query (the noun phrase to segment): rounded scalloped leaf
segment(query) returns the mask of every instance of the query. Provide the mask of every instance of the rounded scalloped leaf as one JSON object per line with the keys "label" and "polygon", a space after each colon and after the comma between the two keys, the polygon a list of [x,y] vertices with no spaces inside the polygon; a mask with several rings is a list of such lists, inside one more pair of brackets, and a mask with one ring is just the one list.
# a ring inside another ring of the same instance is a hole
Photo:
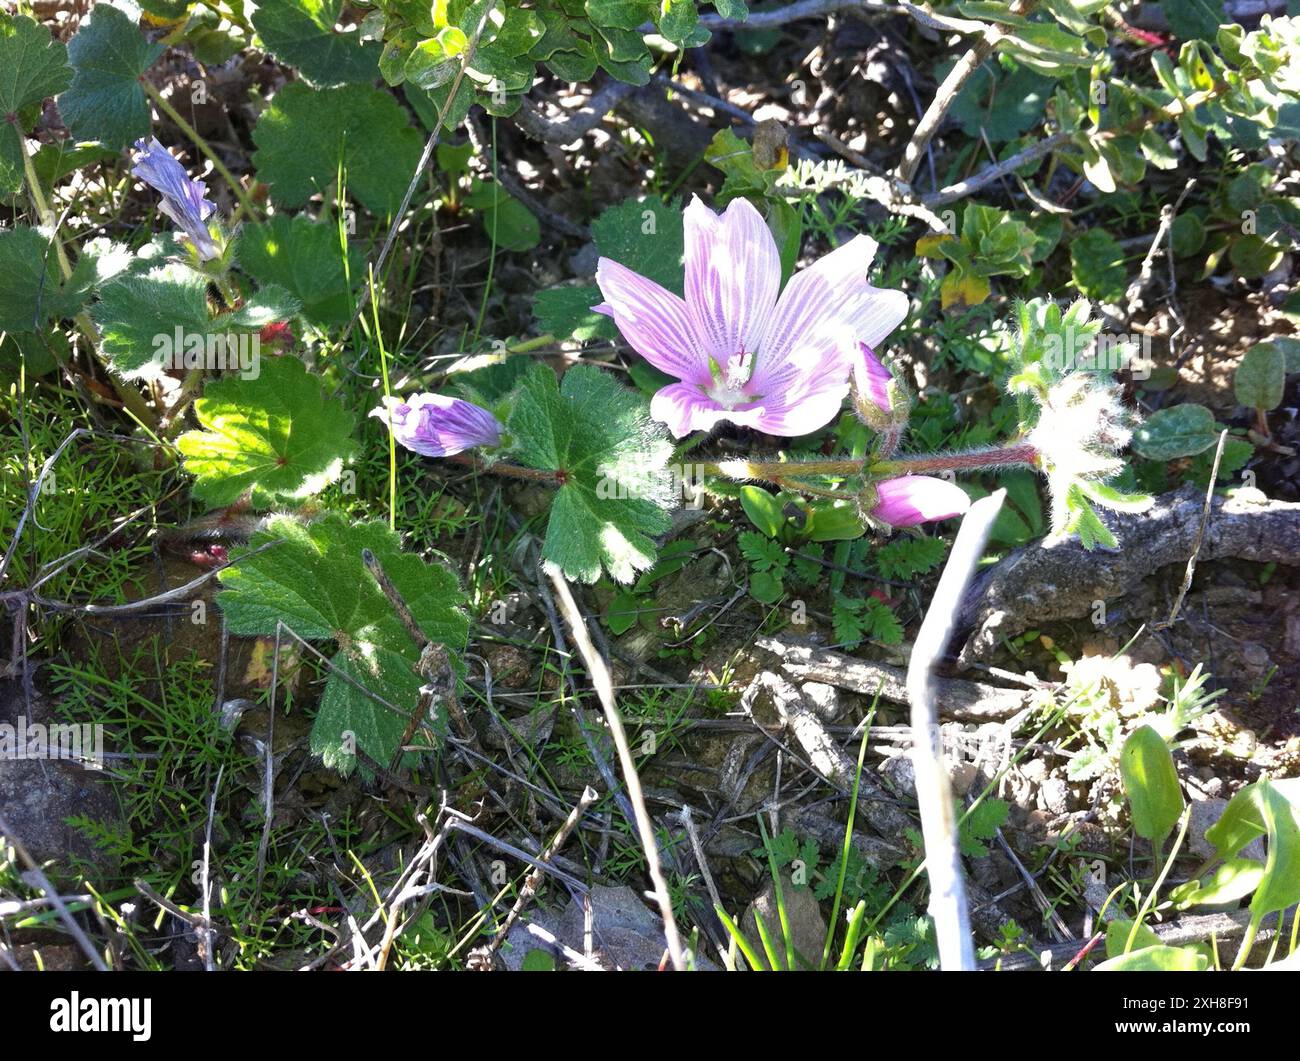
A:
{"label": "rounded scalloped leaf", "polygon": [[251,490],[255,505],[262,508],[281,501],[300,501],[315,494],[340,477],[344,463],[354,452],[355,419],[345,405],[326,396],[319,382],[296,357],[257,357],[250,378],[230,377],[210,383],[194,408],[203,430],[187,432],[176,441],[188,471],[195,476],[194,494],[211,506],[229,505]]}
{"label": "rounded scalloped leaf", "polygon": [[362,39],[359,31],[338,32],[336,27],[343,4],[341,0],[263,0],[252,17],[252,24],[268,49],[281,61],[296,68],[307,79],[316,85],[325,86],[371,82],[378,75],[379,43]]}
{"label": "rounded scalloped leaf", "polygon": [[1218,437],[1214,416],[1209,409],[1198,404],[1189,403],[1159,410],[1150,416],[1135,432],[1132,447],[1139,455],[1148,459],[1166,461],[1198,454],[1214,445]]}
{"label": "rounded scalloped leaf", "polygon": [[68,46],[68,55],[74,72],[71,85],[58,99],[59,111],[76,140],[97,140],[114,149],[122,149],[150,132],[150,110],[139,79],[163,51],[163,46],[149,42],[132,19],[121,10],[102,2],[94,8]]}
{"label": "rounded scalloped leaf", "polygon": [[345,257],[336,226],[316,222],[304,215],[277,214],[267,222],[245,225],[241,231],[239,255],[241,268],[261,284],[275,284],[287,290],[301,302],[303,317],[317,325],[340,324],[348,320],[354,308],[354,299],[349,291],[347,265],[354,283],[365,274],[361,253],[349,244]]}
{"label": "rounded scalloped leaf", "polygon": [[366,548],[377,558],[426,638],[449,649],[454,669],[467,642],[469,625],[457,576],[446,566],[402,551],[399,537],[381,522],[349,524],[334,512],[307,525],[285,515],[272,518],[221,574],[223,590],[217,597],[232,634],[274,636],[280,623],[307,641],[334,641],[338,650],[329,662],[328,677],[311,736],[311,748],[330,766],[348,774],[358,763],[358,751],[384,767],[396,753],[423,682],[414,669],[421,653],[361,559]]}
{"label": "rounded scalloped leaf", "polygon": [[341,168],[345,189],[372,212],[380,215],[395,210],[417,165],[421,148],[420,136],[409,123],[401,105],[390,95],[366,84],[317,89],[295,82],[280,89],[252,132],[257,149],[252,156],[259,180],[269,185],[271,199],[280,206],[297,207],[336,184]]}
{"label": "rounded scalloped leaf", "polygon": [[[0,119],[9,114],[17,114],[23,129],[29,129],[42,101],[66,88],[72,77],[65,46],[54,40],[48,30],[26,17],[0,15],[0,108]],[[10,196],[22,187],[24,178],[21,148],[16,127],[8,121],[0,121],[0,196]]]}
{"label": "rounded scalloped leaf", "polygon": [[62,43],[55,41],[48,30],[28,17],[0,14],[0,68],[5,72],[0,79],[0,116],[22,112],[61,92],[71,83],[73,72],[67,61],[67,50]]}
{"label": "rounded scalloped leaf", "polygon": [[92,309],[91,314],[101,333],[101,349],[115,370],[127,378],[157,376],[162,370],[158,357],[160,341],[170,341],[176,334],[207,336],[210,325],[207,297],[207,278],[180,263],[168,263],[137,274],[129,273],[119,276],[102,289],[100,300]]}
{"label": "rounded scalloped leaf", "polygon": [[593,366],[578,366],[567,371],[561,384],[548,366],[536,364],[519,384],[508,426],[517,459],[532,467],[556,471],[564,479],[552,502],[542,556],[574,580],[593,583],[605,569],[616,582],[630,583],[637,572],[652,566],[657,555],[653,536],[663,533],[672,523],[666,510],[672,503],[672,479],[667,466],[674,450],[662,427],[649,418],[646,399]]}

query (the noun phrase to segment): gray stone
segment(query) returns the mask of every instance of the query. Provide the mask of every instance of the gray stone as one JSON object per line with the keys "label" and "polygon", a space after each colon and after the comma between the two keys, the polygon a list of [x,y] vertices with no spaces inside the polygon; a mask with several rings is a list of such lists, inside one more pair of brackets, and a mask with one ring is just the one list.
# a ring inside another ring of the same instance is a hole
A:
{"label": "gray stone", "polygon": [[[811,886],[796,887],[790,874],[782,870],[782,895],[796,957],[795,968],[816,968],[819,963],[826,936],[827,927]],[[761,916],[770,941],[778,957],[778,963],[783,969],[786,950],[776,898],[775,882],[770,881],[749,906],[741,922],[741,931],[757,952],[765,968],[769,968],[758,930],[756,916]]]}

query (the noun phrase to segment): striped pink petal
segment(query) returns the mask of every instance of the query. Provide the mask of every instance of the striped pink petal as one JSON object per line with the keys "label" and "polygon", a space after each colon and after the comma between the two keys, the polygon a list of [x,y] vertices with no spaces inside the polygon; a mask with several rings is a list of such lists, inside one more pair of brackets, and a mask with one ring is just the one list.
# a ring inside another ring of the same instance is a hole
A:
{"label": "striped pink petal", "polygon": [[653,281],[608,258],[599,258],[596,280],[605,302],[593,308],[613,318],[625,340],[653,366],[681,380],[703,386],[711,381],[707,352],[701,349],[685,301]]}
{"label": "striped pink petal", "polygon": [[777,245],[759,211],[745,199],[734,199],[722,215],[715,214],[696,196],[684,211],[685,265],[685,298],[700,337],[708,342],[709,352],[721,366],[736,353],[751,353],[758,347],[777,299],[782,275]]}

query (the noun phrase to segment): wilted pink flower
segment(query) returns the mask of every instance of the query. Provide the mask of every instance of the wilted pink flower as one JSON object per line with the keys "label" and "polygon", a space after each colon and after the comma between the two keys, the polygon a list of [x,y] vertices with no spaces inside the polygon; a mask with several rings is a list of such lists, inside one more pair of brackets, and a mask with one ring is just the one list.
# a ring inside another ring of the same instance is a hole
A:
{"label": "wilted pink flower", "polygon": [[966,493],[955,484],[934,476],[908,475],[875,483],[876,503],[870,512],[870,516],[894,527],[908,527],[927,522],[937,521],[964,514],[971,504]]}
{"label": "wilted pink flower", "polygon": [[206,221],[215,209],[215,204],[205,198],[206,187],[204,182],[190,179],[182,165],[154,138],[137,140],[134,146],[137,153],[132,174],[162,194],[160,208],[192,241],[200,259],[207,260],[219,257],[220,251],[210,234]]}
{"label": "wilted pink flower", "polygon": [[612,316],[626,341],[651,364],[681,381],[662,388],[652,400],[651,413],[678,437],[726,421],[780,436],[800,436],[819,429],[837,414],[847,390],[850,361],[858,340],[875,346],[903,320],[909,306],[904,293],[873,288],[864,278],[878,244],[860,235],[797,274],[780,292],[781,268],[777,245],[758,211],[746,200],[736,199],[718,216],[695,197],[685,212],[685,300],[609,258],[600,259],[596,279],[605,301],[594,309]]}
{"label": "wilted pink flower", "polygon": [[384,405],[372,410],[371,415],[387,422],[396,441],[408,449],[426,456],[441,457],[453,455],[478,446],[496,447],[501,442],[501,425],[490,412],[467,401],[446,396],[425,393],[412,396],[405,401],[389,397],[384,397]]}

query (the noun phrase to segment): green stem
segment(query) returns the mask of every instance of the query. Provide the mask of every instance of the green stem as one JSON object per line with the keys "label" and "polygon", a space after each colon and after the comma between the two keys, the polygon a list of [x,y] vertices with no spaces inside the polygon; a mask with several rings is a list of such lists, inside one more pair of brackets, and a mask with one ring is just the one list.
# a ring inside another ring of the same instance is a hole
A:
{"label": "green stem", "polygon": [[826,460],[766,462],[736,459],[717,462],[702,462],[699,466],[704,473],[740,480],[751,479],[774,482],[794,477],[817,476],[850,476],[860,474],[864,471],[864,460]]}
{"label": "green stem", "polygon": [[840,500],[854,500],[857,496],[851,492],[826,489],[812,485],[797,479],[782,479],[776,481],[779,486],[809,495]]}
{"label": "green stem", "polygon": [[220,159],[205,139],[181,115],[168,100],[164,98],[156,87],[143,77],[138,80],[144,90],[158,107],[182,132],[212,164],[214,168],[227,183],[238,200],[244,212],[253,220],[259,219],[260,212],[242,186]]}
{"label": "green stem", "polygon": [[555,344],[557,340],[554,334],[548,333],[507,347],[508,353],[526,353]]}
{"label": "green stem", "polygon": [[778,483],[814,476],[846,477],[867,473],[874,479],[892,478],[904,475],[934,473],[948,471],[971,471],[1018,465],[1035,466],[1038,454],[1033,446],[1023,441],[1000,447],[912,456],[877,462],[868,466],[863,460],[823,460],[766,462],[741,459],[701,463],[704,473],[740,480],[750,479]]}
{"label": "green stem", "polygon": [[1253,916],[1249,924],[1232,967],[1232,971],[1238,971],[1243,968],[1253,948],[1262,917],[1258,916]]}

